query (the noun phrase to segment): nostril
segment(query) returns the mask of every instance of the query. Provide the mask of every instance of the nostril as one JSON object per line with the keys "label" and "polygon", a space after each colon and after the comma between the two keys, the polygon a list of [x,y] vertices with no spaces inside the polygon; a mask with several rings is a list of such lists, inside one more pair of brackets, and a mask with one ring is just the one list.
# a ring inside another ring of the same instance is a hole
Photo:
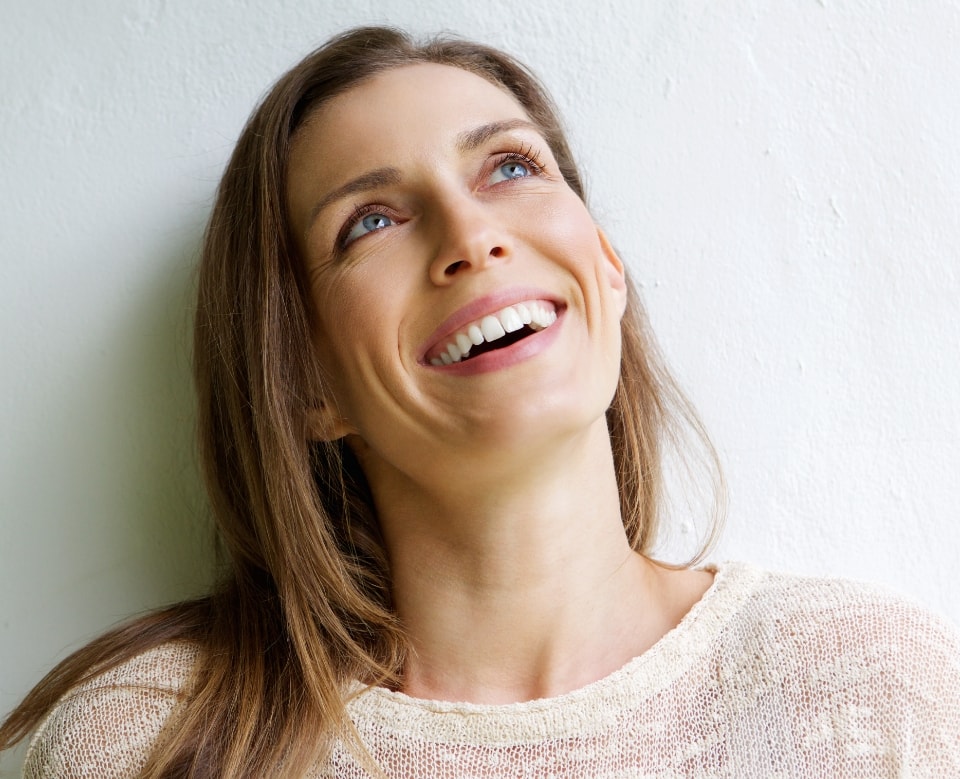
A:
{"label": "nostril", "polygon": [[502,247],[496,246],[490,250],[490,255],[494,258],[498,259],[504,257],[504,251]]}
{"label": "nostril", "polygon": [[463,265],[465,261],[457,261],[450,264],[445,270],[445,275],[450,276],[454,275]]}

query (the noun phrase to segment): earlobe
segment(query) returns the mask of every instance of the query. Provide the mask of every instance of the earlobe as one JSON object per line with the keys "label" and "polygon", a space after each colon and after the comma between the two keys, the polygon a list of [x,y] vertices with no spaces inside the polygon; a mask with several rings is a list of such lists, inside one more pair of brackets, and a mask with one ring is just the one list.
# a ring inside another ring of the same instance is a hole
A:
{"label": "earlobe", "polygon": [[315,441],[334,441],[356,432],[339,411],[335,403],[320,400],[307,414],[307,434],[309,439]]}
{"label": "earlobe", "polygon": [[615,250],[610,243],[603,229],[597,228],[598,235],[605,260],[604,270],[611,289],[618,301],[620,314],[625,311],[627,294],[626,273],[624,264]]}

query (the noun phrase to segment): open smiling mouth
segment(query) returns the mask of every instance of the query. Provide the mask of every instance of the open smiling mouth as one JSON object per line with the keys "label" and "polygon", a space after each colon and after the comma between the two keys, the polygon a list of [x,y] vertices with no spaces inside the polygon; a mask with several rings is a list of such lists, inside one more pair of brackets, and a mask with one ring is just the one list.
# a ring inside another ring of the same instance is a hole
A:
{"label": "open smiling mouth", "polygon": [[485,316],[446,338],[428,353],[427,358],[432,366],[441,366],[461,362],[477,357],[481,354],[508,346],[552,325],[557,320],[557,312],[553,304],[546,301],[530,301],[507,307],[493,314]]}

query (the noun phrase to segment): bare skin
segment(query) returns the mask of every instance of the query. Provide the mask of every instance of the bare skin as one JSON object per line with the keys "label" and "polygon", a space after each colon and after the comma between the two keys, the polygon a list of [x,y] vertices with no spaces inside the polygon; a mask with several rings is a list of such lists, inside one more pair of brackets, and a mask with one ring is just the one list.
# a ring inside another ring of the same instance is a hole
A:
{"label": "bare skin", "polygon": [[[603,677],[645,651],[676,625],[712,583],[709,572],[667,570],[632,552],[624,535],[605,416],[619,372],[619,321],[625,301],[624,268],[582,203],[560,177],[550,150],[513,97],[475,74],[443,65],[413,65],[390,70],[361,83],[321,108],[294,140],[288,188],[291,217],[308,268],[318,315],[317,352],[331,376],[331,392],[318,405],[313,429],[318,438],[345,437],[359,457],[371,486],[392,563],[395,604],[414,648],[404,670],[404,691],[415,697],[504,704],[561,694]],[[557,320],[508,347],[444,364],[437,356],[469,320],[525,303],[540,305]]]}
{"label": "bare skin", "polygon": [[657,566],[629,550],[620,521],[615,489],[597,489],[612,480],[612,468],[590,468],[591,462],[605,463],[606,426],[598,425],[581,451],[582,459],[561,455],[534,477],[530,473],[517,491],[498,488],[494,497],[473,496],[469,511],[455,509],[458,533],[438,532],[437,514],[423,513],[412,500],[392,516],[390,549],[395,565],[395,593],[400,614],[411,633],[415,652],[405,670],[405,692],[418,697],[484,703],[507,703],[562,694],[606,676],[646,650],[673,628],[713,581],[710,573],[673,571]]}

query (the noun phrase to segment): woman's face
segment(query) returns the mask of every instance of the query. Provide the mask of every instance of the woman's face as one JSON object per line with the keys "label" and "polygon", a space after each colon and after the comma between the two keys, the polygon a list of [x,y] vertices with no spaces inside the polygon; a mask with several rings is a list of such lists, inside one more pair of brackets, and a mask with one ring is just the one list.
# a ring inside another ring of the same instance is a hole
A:
{"label": "woman's face", "polygon": [[316,436],[330,438],[349,434],[372,483],[388,469],[420,480],[455,475],[459,466],[475,470],[523,456],[534,457],[553,440],[602,421],[619,375],[619,321],[626,301],[622,267],[576,194],[564,183],[548,145],[512,95],[473,73],[450,66],[419,63],[382,72],[324,104],[296,134],[291,152],[288,191],[291,224],[307,268],[317,317],[315,342],[318,356],[329,377],[331,394],[317,411]]}

